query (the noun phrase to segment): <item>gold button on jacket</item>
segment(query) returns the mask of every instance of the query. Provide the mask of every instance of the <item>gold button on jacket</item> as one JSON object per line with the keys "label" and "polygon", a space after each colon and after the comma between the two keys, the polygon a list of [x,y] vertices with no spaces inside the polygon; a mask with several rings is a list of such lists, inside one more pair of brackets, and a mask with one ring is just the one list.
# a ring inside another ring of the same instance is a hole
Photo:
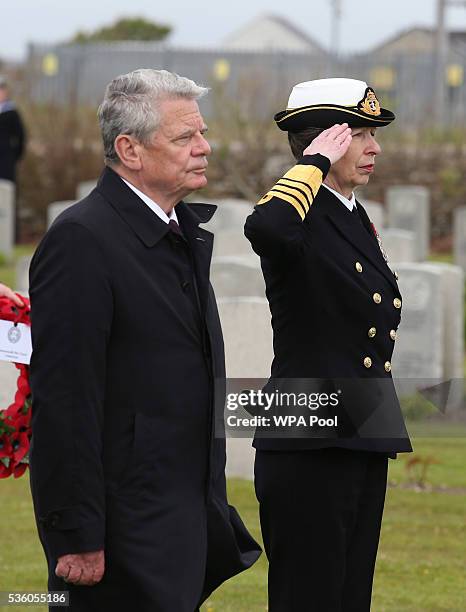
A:
{"label": "gold button on jacket", "polygon": [[390,332],[390,337],[392,340],[396,340],[397,335],[396,331],[392,329]]}
{"label": "gold button on jacket", "polygon": [[395,298],[393,301],[395,308],[400,309],[402,304],[400,299],[399,298]]}
{"label": "gold button on jacket", "polygon": [[391,364],[388,360],[386,363],[385,361],[384,367],[386,371],[386,372],[390,372],[391,370]]}
{"label": "gold button on jacket", "polygon": [[[264,195],[246,221],[244,232],[253,249],[261,258],[272,321],[275,356],[271,370],[271,379],[303,379],[343,380],[342,399],[349,418],[338,424],[338,436],[345,438],[345,447],[371,450],[403,452],[396,449],[409,447],[399,433],[404,428],[398,422],[402,418],[391,374],[385,371],[384,363],[391,360],[395,343],[390,337],[390,330],[397,330],[402,309],[394,308],[394,298],[402,299],[395,278],[382,253],[370,219],[358,203],[361,220],[354,217],[335,195],[321,184],[329,165],[321,172],[317,166],[298,164]],[[322,442],[311,435],[300,441],[286,437],[278,439],[258,436],[254,446],[260,450],[291,450],[320,447]],[[365,439],[353,434],[365,422],[367,413],[378,412],[379,406],[384,408],[374,419],[381,418],[384,438]],[[315,155],[315,162],[320,163],[320,156]]]}

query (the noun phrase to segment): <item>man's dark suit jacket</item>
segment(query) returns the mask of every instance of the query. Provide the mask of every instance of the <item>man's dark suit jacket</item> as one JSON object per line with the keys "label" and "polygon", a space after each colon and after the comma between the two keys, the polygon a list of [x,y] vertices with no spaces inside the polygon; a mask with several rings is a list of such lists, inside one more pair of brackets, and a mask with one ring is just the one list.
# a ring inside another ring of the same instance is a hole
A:
{"label": "man's dark suit jacket", "polygon": [[[72,610],[122,610],[191,612],[221,582],[251,565],[261,553],[249,535],[234,508],[227,506],[225,483],[225,441],[213,437],[214,379],[225,377],[222,334],[209,274],[213,235],[198,226],[211,218],[216,206],[178,203],[176,212],[187,243],[173,233],[111,169],[106,168],[94,192],[59,216],[37,249],[30,269],[33,348],[31,379],[33,399],[31,466],[31,486],[39,534],[49,563],[49,589],[70,589]],[[58,555],[105,549],[106,571],[102,582],[92,587],[66,585],[53,575]]]}
{"label": "man's dark suit jacket", "polygon": [[3,110],[0,113],[0,179],[8,180],[15,183],[16,173],[15,171],[16,165],[22,155],[24,149],[25,133],[21,117],[12,102],[6,101],[3,106]]}
{"label": "man's dark suit jacket", "polygon": [[245,234],[261,261],[272,318],[274,338],[274,358],[267,390],[339,392],[339,405],[335,410],[323,411],[329,416],[338,415],[338,427],[310,427],[302,431],[283,429],[278,437],[271,437],[268,429],[257,431],[254,446],[262,450],[292,450],[333,447],[378,451],[391,455],[411,449],[391,376],[390,365],[397,330],[400,320],[401,298],[395,276],[384,259],[373,228],[363,206],[357,204],[359,214],[350,212],[337,197],[321,185],[330,167],[328,159],[320,155],[304,156],[259,202],[245,223]]}

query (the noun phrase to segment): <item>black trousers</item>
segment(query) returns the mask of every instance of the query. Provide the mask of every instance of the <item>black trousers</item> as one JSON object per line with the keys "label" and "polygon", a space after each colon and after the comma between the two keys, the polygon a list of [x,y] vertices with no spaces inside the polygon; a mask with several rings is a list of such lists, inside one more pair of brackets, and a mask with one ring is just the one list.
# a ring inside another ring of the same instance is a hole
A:
{"label": "black trousers", "polygon": [[370,612],[372,584],[387,482],[387,457],[376,453],[333,448],[298,452],[257,451],[255,465],[255,488],[260,507],[261,528],[269,564],[269,612]]}

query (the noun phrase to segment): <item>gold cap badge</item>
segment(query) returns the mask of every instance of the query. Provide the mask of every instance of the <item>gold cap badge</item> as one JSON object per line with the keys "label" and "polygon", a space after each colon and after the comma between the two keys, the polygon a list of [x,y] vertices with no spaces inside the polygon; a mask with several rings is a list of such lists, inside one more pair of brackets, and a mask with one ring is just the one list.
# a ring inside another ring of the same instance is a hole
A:
{"label": "gold cap badge", "polygon": [[381,112],[380,104],[373,89],[368,87],[365,92],[365,96],[357,105],[358,109],[362,111],[367,114],[374,116],[380,116]]}

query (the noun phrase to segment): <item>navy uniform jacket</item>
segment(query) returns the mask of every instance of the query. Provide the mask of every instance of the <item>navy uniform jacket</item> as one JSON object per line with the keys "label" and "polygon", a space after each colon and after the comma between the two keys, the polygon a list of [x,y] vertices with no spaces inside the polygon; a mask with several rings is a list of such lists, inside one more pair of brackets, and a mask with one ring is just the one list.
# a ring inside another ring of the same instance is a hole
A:
{"label": "navy uniform jacket", "polygon": [[298,438],[283,436],[279,438],[262,437],[257,430],[254,445],[257,449],[303,449],[335,446],[354,449],[380,451],[390,455],[411,450],[392,379],[390,362],[400,318],[401,298],[395,277],[383,257],[371,223],[363,207],[357,203],[359,215],[349,211],[332,193],[321,185],[330,166],[328,159],[320,155],[304,156],[258,203],[245,223],[245,235],[260,258],[271,312],[274,341],[274,357],[268,389],[272,391],[284,382],[289,390],[297,379],[315,379],[314,390],[339,392],[339,406],[332,412],[338,415],[338,428],[324,427]]}
{"label": "navy uniform jacket", "polygon": [[[250,566],[259,555],[259,548],[246,530],[234,508],[227,505],[225,481],[225,440],[213,436],[214,380],[225,376],[222,333],[209,273],[213,236],[198,225],[211,219],[215,206],[178,203],[176,212],[187,242],[173,233],[109,167],[92,193],[58,217],[36,250],[31,267],[32,338],[31,384],[33,396],[30,464],[31,486],[39,533],[49,564],[49,590],[70,590],[71,610],[90,612],[120,610],[192,612],[205,597],[224,580]],[[67,585],[53,574],[58,555],[105,549],[106,569],[103,581],[92,587]]]}

